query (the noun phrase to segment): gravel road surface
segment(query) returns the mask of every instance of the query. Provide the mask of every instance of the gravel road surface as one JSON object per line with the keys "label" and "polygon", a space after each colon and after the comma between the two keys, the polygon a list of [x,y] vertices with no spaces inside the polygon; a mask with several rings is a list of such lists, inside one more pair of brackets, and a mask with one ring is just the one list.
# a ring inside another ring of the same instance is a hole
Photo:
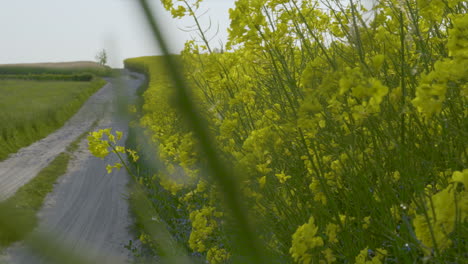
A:
{"label": "gravel road surface", "polygon": [[[128,263],[131,259],[130,252],[123,247],[131,240],[135,240],[130,233],[131,219],[125,197],[127,191],[126,187],[129,177],[124,169],[108,174],[105,169],[106,164],[112,164],[118,160],[113,154],[104,159],[95,158],[86,150],[86,140],[83,140],[68,168],[68,172],[58,180],[53,192],[46,197],[45,205],[39,213],[40,221],[38,231],[44,231],[56,236],[59,242],[78,254],[83,254],[94,263]],[[108,84],[91,97],[80,110],[63,128],[44,139],[22,150],[0,164],[0,192],[3,198],[7,197],[34,176],[79,135],[89,129],[94,120],[100,120],[97,129],[111,127],[115,130],[127,132],[129,122],[116,114],[117,90],[121,89],[126,93],[126,97],[131,100],[135,100],[135,92],[144,80],[144,75],[124,71],[122,76],[118,78],[107,78]],[[3,260],[9,263],[49,263],[45,259],[30,252],[20,242],[4,252]],[[119,141],[124,145],[125,139]]]}

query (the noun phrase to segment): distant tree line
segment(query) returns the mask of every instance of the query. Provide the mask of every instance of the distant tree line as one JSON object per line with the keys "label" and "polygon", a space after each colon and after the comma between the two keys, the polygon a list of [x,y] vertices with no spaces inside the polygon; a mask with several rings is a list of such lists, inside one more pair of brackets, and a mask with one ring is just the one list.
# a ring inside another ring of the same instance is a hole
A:
{"label": "distant tree line", "polygon": [[0,74],[0,79],[5,80],[5,79],[24,80],[46,80],[69,81],[90,81],[93,79],[94,75],[87,73],[83,73],[85,74],[4,74]]}

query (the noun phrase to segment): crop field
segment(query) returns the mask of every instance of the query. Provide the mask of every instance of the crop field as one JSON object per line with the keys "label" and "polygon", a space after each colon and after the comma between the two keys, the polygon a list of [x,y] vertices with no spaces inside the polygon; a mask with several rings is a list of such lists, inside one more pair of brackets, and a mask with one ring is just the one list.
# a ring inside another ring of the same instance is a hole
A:
{"label": "crop field", "polygon": [[26,146],[44,137],[62,126],[81,106],[86,99],[105,84],[104,80],[96,78],[90,81],[72,81],[30,80],[6,79],[4,80],[0,78],[0,160],[5,159],[10,153],[14,153],[21,148]]}
{"label": "crop field", "polygon": [[91,74],[99,76],[108,76],[111,72],[111,68],[104,66],[98,64],[98,63],[86,61],[81,61],[77,62],[68,62],[46,63],[36,63],[14,64],[0,64],[0,75],[24,75],[55,74],[59,75],[72,74]]}
{"label": "crop field", "polygon": [[[142,154],[136,176],[152,203],[151,209],[175,240],[186,248],[192,255],[201,256],[211,263],[460,263],[467,257],[468,217],[468,19],[466,2],[456,0],[427,3],[423,1],[381,1],[369,12],[359,4],[336,1],[255,1],[239,0],[230,12],[231,25],[225,51],[214,52],[202,32],[200,42],[189,41],[180,56],[131,58],[124,61],[127,68],[146,73],[149,77],[148,89],[144,92],[139,122],[145,128],[150,141],[135,147]],[[117,154],[115,141],[101,138],[108,130],[93,134],[90,149],[97,156],[106,156],[110,145]],[[150,230],[140,227],[140,240],[157,255],[165,254],[162,241]],[[194,11],[176,3],[164,5],[176,17],[190,16]],[[144,149],[151,145],[160,162],[149,165],[145,160]],[[155,26],[154,33],[162,48],[164,43]]]}

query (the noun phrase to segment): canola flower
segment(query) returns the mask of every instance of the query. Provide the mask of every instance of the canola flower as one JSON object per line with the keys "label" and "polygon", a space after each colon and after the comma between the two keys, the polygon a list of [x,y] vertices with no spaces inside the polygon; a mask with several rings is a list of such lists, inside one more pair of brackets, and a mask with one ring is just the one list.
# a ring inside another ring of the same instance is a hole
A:
{"label": "canola flower", "polygon": [[108,174],[112,173],[114,168],[119,170],[123,167],[125,163],[122,158],[121,154],[129,154],[133,162],[137,162],[139,158],[138,154],[134,150],[128,149],[122,146],[117,145],[117,141],[121,140],[123,136],[123,131],[116,131],[114,135],[111,128],[105,128],[94,132],[90,132],[87,138],[88,142],[88,149],[93,155],[102,159],[108,156],[111,152],[117,154],[121,162],[117,162],[112,165],[106,165],[106,170]]}
{"label": "canola flower", "polygon": [[[366,263],[446,261],[462,262],[466,220],[466,165],[468,160],[465,129],[468,125],[467,44],[468,20],[466,3],[458,0],[442,1],[413,0],[407,1],[380,1],[369,11],[358,0],[347,3],[339,1],[238,0],[230,11],[229,41],[217,53],[207,40],[206,32],[201,31],[201,42],[189,41],[178,58],[186,67],[184,74],[192,87],[194,100],[200,107],[223,159],[237,171],[242,188],[242,198],[258,227],[258,235],[268,253],[296,263]],[[209,263],[226,263],[240,254],[231,238],[234,232],[223,219],[226,214],[217,186],[208,181],[204,169],[207,160],[199,150],[197,141],[173,104],[174,90],[157,58],[144,57],[125,60],[127,67],[148,73],[149,86],[145,93],[141,123],[158,149],[157,154],[165,168],[140,179],[151,192],[158,192],[178,201],[177,210],[188,218],[182,228],[189,230],[184,242],[193,251],[205,257]],[[163,1],[164,7],[177,18],[195,15],[203,9],[203,1]],[[104,157],[113,151],[114,141],[101,139],[106,131],[93,135],[91,146],[96,156]]]}
{"label": "canola flower", "polygon": [[372,251],[367,248],[363,248],[365,249],[361,250],[358,256],[356,256],[355,261],[356,264],[382,264],[386,254],[387,254],[387,251],[382,249],[378,249],[376,250],[376,254],[373,256],[369,256]]}
{"label": "canola flower", "polygon": [[230,257],[230,255],[225,249],[221,249],[216,247],[212,247],[207,253],[207,261],[208,259],[209,263],[218,264],[226,263]]}
{"label": "canola flower", "polygon": [[323,239],[319,236],[317,236],[318,228],[314,223],[314,219],[312,216],[307,223],[299,227],[293,235],[292,240],[292,246],[290,252],[295,261],[299,263],[307,264],[312,263],[313,255],[314,254],[309,251],[317,247],[320,247],[324,245]]}
{"label": "canola flower", "polygon": [[[428,200],[424,206],[425,214],[418,214],[414,219],[415,233],[422,244],[426,254],[430,254],[436,248],[439,250],[445,250],[452,245],[452,233],[456,230],[456,226],[468,222],[468,194],[467,190],[468,182],[468,169],[461,171],[455,171],[452,176],[451,180],[451,184],[442,190],[429,197]],[[463,189],[461,191],[457,190],[459,186]]]}

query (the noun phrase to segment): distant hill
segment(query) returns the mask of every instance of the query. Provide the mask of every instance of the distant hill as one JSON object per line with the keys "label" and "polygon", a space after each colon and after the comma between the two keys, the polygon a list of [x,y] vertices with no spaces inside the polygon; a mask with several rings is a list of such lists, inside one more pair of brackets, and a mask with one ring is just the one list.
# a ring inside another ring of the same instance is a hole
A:
{"label": "distant hill", "polygon": [[29,67],[48,68],[91,68],[95,67],[100,68],[107,68],[107,66],[103,66],[95,62],[91,61],[74,61],[72,62],[53,62],[33,63],[29,63],[7,64],[0,64],[0,67]]}

